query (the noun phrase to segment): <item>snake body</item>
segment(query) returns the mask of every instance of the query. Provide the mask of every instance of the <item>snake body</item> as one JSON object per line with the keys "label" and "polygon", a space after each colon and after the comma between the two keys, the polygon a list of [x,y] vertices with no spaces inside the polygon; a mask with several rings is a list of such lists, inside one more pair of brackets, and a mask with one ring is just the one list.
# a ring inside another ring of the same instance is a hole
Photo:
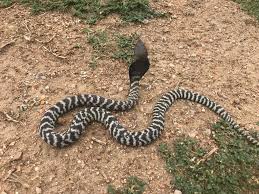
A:
{"label": "snake body", "polygon": [[[94,121],[101,122],[108,130],[112,137],[114,137],[119,143],[130,146],[142,146],[150,144],[160,136],[164,128],[165,118],[165,114],[176,100],[189,100],[200,104],[210,109],[226,122],[240,134],[253,144],[259,147],[259,137],[254,137],[245,129],[239,126],[224,109],[224,108],[208,98],[195,92],[183,89],[178,89],[172,90],[164,94],[155,105],[153,109],[153,114],[151,122],[148,128],[140,131],[130,131],[124,128],[109,111],[125,111],[130,109],[136,105],[139,97],[139,83],[143,75],[148,71],[150,63],[149,63],[147,50],[143,42],[139,40],[135,46],[134,55],[134,60],[129,69],[130,86],[128,98],[124,101],[108,99],[97,95],[85,94],[78,95],[67,97],[48,109],[42,117],[39,128],[39,133],[42,139],[47,143],[53,146],[61,148],[69,145],[78,140],[89,124]],[[77,113],[67,131],[60,133],[54,131],[56,123],[59,117],[75,108],[84,106],[85,108]]]}

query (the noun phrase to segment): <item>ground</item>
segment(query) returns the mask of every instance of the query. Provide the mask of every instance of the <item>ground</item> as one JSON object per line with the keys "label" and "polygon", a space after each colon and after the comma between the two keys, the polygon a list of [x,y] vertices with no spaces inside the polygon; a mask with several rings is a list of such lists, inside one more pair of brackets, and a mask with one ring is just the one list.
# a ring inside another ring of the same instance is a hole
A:
{"label": "ground", "polygon": [[[211,124],[218,120],[214,114],[198,105],[188,102],[177,102],[166,115],[166,128],[161,138],[149,146],[140,148],[131,148],[120,145],[112,139],[102,125],[93,124],[79,141],[72,146],[65,149],[56,149],[48,145],[40,139],[37,130],[41,117],[48,107],[66,96],[81,93],[92,93],[115,99],[126,99],[129,83],[127,65],[117,60],[103,59],[94,69],[89,65],[93,51],[90,45],[86,42],[85,28],[109,30],[109,32],[130,33],[138,33],[148,48],[151,64],[150,69],[141,82],[141,96],[138,106],[128,113],[116,113],[121,123],[133,130],[145,128],[151,118],[152,108],[161,95],[172,88],[181,87],[196,91],[209,97],[224,106],[238,122],[247,128],[258,129],[256,124],[259,120],[259,65],[259,29],[256,20],[240,10],[238,5],[231,1],[219,0],[182,0],[172,2],[168,1],[151,2],[152,7],[171,13],[171,17],[150,20],[142,24],[119,25],[119,18],[114,15],[110,16],[91,27],[72,15],[54,12],[31,16],[29,9],[16,4],[8,8],[0,8],[0,80],[1,84],[0,101],[0,129],[0,192],[9,193],[106,193],[108,183],[121,187],[128,176],[138,176],[148,184],[145,193],[173,193],[170,183],[170,176],[164,168],[165,163],[157,151],[158,145],[163,142],[172,142],[179,134],[185,134],[198,139],[203,145],[210,144]],[[59,120],[63,127],[67,126],[72,118],[71,114]]]}

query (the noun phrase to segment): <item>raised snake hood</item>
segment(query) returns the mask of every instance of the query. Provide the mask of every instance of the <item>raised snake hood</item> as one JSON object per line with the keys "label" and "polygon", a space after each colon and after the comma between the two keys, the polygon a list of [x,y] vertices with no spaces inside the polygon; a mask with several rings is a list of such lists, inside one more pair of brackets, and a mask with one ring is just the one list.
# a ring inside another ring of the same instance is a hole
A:
{"label": "raised snake hood", "polygon": [[133,62],[130,66],[129,71],[130,80],[131,79],[135,76],[139,76],[140,78],[148,71],[150,63],[149,64],[148,54],[147,50],[143,42],[139,39],[136,44],[134,49],[134,53]]}
{"label": "raised snake hood", "polygon": [[139,39],[136,44],[134,50],[134,61],[140,60],[144,58],[148,58],[148,53],[146,48],[142,40]]}

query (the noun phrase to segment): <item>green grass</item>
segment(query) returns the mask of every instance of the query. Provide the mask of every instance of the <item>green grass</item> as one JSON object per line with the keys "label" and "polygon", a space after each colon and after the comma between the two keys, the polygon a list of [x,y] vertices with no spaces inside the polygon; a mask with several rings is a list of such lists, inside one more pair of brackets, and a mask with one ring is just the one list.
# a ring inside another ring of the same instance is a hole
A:
{"label": "green grass", "polygon": [[88,42],[96,52],[103,53],[107,50],[108,42],[108,36],[106,32],[104,31],[98,31],[94,32],[89,30],[85,30],[85,31],[87,34],[87,40]]}
{"label": "green grass", "polygon": [[12,5],[13,4],[13,0],[0,0],[0,8],[3,7],[8,7]]}
{"label": "green grass", "polygon": [[95,68],[98,63],[98,59],[109,58],[119,60],[129,65],[132,61],[134,52],[134,47],[136,42],[139,37],[137,34],[133,33],[129,35],[121,34],[109,34],[108,32],[104,31],[92,31],[88,29],[83,30],[86,34],[87,38],[87,42],[92,46],[93,50],[91,66]]}
{"label": "green grass", "polygon": [[252,145],[247,143],[244,139],[236,134],[236,132],[230,129],[222,122],[218,122],[213,127],[215,131],[214,139],[219,149],[211,155],[208,159],[202,162],[197,162],[201,159],[204,158],[205,154],[209,152],[212,148],[201,148],[196,140],[188,138],[180,138],[174,145],[160,144],[159,151],[166,163],[166,167],[169,173],[172,174],[173,179],[171,183],[174,188],[181,190],[184,194],[193,193],[225,193],[227,194],[255,192],[255,193],[259,191],[259,149]]}
{"label": "green grass", "polygon": [[134,47],[136,42],[139,37],[140,36],[134,33],[127,36],[128,35],[118,35],[116,39],[117,49],[113,54],[112,58],[117,59],[121,60],[129,65],[132,61],[134,53]]}
{"label": "green grass", "polygon": [[158,12],[152,9],[149,4],[149,0],[109,0],[105,1],[101,0],[0,0],[0,6],[4,7],[9,6],[13,3],[16,2],[23,4],[31,8],[32,13],[36,14],[41,12],[52,11],[71,12],[73,15],[86,20],[90,24],[95,24],[99,20],[111,14],[118,14],[123,21],[128,22],[142,22],[146,19],[150,19],[152,18],[166,16],[166,14]]}
{"label": "green grass", "polygon": [[142,180],[137,177],[133,176],[132,176],[128,178],[127,181],[126,185],[122,188],[114,188],[114,186],[110,185],[108,186],[107,193],[110,194],[141,194],[145,191],[145,187],[146,183]]}
{"label": "green grass", "polygon": [[257,19],[258,21],[259,19],[259,0],[232,0],[235,2],[239,3],[241,7],[241,9],[246,11],[250,14],[255,16]]}

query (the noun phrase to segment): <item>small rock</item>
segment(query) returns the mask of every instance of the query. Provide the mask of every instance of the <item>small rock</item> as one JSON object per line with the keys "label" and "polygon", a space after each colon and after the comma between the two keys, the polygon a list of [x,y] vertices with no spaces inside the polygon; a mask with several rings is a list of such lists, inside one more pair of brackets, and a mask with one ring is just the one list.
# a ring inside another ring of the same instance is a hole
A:
{"label": "small rock", "polygon": [[36,187],[35,189],[37,194],[41,194],[42,193],[42,189],[40,187]]}
{"label": "small rock", "polygon": [[209,136],[210,136],[212,132],[211,129],[207,128],[206,130],[205,128],[205,133]]}
{"label": "small rock", "polygon": [[171,18],[173,19],[177,19],[178,18],[177,15],[172,15]]}
{"label": "small rock", "polygon": [[143,21],[144,24],[148,24],[149,22],[149,20],[145,19]]}
{"label": "small rock", "polygon": [[19,106],[19,110],[22,111],[26,111],[28,108],[28,106],[24,104],[23,104]]}
{"label": "small rock", "polygon": [[235,99],[233,102],[234,105],[240,105],[240,100],[239,99]]}
{"label": "small rock", "polygon": [[18,152],[13,156],[12,157],[12,161],[14,161],[22,159],[23,152]]}
{"label": "small rock", "polygon": [[119,87],[118,91],[119,89],[119,92],[123,91],[123,87]]}
{"label": "small rock", "polygon": [[28,41],[32,40],[30,39],[32,38],[28,35],[24,35],[24,39]]}
{"label": "small rock", "polygon": [[46,78],[46,77],[43,73],[39,73],[37,74],[36,75],[36,79],[41,80],[39,79],[45,80]]}
{"label": "small rock", "polygon": [[71,86],[72,88],[76,88],[78,86],[76,84],[72,84]]}
{"label": "small rock", "polygon": [[179,190],[175,190],[174,193],[175,194],[181,194],[183,193]]}
{"label": "small rock", "polygon": [[9,146],[14,146],[16,142],[14,141],[10,143]]}
{"label": "small rock", "polygon": [[145,104],[140,107],[140,111],[143,113],[150,114],[152,113],[153,109],[152,105],[148,104]]}

